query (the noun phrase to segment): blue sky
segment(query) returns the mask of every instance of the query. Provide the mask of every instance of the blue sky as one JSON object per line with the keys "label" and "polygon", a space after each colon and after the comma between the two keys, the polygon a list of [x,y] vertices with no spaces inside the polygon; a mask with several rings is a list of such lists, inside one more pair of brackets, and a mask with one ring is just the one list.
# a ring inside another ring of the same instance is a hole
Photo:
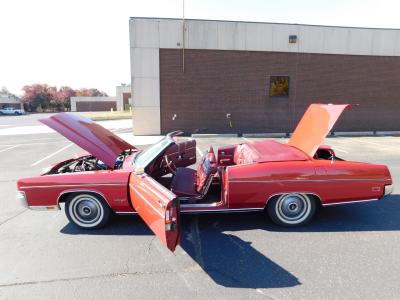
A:
{"label": "blue sky", "polygon": [[[36,83],[46,83],[57,86],[68,85],[74,88],[87,87],[96,87],[114,96],[116,85],[130,82],[129,42],[128,20],[132,16],[155,17],[182,17],[182,0],[115,0],[111,1],[97,0],[1,0],[0,8],[0,87],[5,86],[13,93],[21,94],[22,85]],[[400,28],[399,8],[400,2],[392,0],[373,1],[339,0],[326,1],[306,0],[300,1],[278,0],[230,0],[185,0],[185,18],[213,19],[292,23],[389,28]]]}

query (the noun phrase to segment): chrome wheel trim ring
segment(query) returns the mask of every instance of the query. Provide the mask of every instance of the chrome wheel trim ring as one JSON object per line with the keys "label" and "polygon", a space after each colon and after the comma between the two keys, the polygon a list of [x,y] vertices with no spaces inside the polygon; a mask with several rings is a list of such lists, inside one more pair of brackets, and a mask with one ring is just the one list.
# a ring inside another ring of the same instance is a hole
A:
{"label": "chrome wheel trim ring", "polygon": [[304,221],[309,215],[311,211],[311,202],[309,197],[303,194],[293,193],[285,194],[279,197],[276,203],[275,210],[277,217],[283,222],[287,224],[298,224]]}
{"label": "chrome wheel trim ring", "polygon": [[82,194],[77,196],[71,200],[69,207],[69,214],[75,223],[82,227],[90,228],[96,226],[102,222],[104,215],[104,209],[99,200],[95,197],[91,195],[86,194]]}

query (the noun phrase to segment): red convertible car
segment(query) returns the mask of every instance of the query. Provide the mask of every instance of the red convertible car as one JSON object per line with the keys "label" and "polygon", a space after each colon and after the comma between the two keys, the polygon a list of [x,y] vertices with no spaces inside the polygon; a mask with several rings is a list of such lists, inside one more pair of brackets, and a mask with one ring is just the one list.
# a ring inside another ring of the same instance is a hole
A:
{"label": "red convertible car", "polygon": [[215,153],[212,146],[200,160],[197,169],[188,168],[196,162],[196,141],[192,139],[178,139],[179,132],[171,133],[157,143],[141,151],[89,119],[63,112],[40,121],[87,151],[86,155],[59,162],[41,176],[19,179],[17,183],[18,197],[28,208],[51,210],[60,209],[60,203],[65,203],[65,211],[69,221],[83,228],[98,228],[106,224],[112,213],[121,214],[137,213],[172,252],[179,242],[179,213],[198,213],[266,211],[275,223],[286,226],[296,226],[304,224],[312,218],[317,206],[377,200],[392,192],[392,180],[388,168],[382,165],[345,161],[335,155],[334,150],[321,144],[341,114],[350,105],[312,104],[307,110],[287,144],[266,140],[221,147]]}

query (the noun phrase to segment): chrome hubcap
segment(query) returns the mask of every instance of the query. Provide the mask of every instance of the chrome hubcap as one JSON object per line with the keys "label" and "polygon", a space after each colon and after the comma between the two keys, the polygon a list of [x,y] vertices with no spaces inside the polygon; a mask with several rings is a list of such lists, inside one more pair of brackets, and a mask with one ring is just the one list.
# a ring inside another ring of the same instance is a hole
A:
{"label": "chrome hubcap", "polygon": [[276,209],[277,215],[284,221],[288,223],[297,223],[303,221],[307,216],[311,208],[310,202],[308,197],[304,195],[300,194],[287,194],[283,195],[278,199]]}
{"label": "chrome hubcap", "polygon": [[103,210],[98,200],[90,195],[83,195],[76,197],[73,201],[71,208],[72,213],[75,220],[82,225],[93,225],[99,222],[103,214]]}

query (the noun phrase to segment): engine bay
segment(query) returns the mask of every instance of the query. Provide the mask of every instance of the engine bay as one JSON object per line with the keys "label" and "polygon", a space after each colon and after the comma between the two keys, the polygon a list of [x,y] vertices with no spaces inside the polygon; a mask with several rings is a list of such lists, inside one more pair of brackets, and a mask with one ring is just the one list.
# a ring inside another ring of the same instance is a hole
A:
{"label": "engine bay", "polygon": [[[70,159],[62,162],[52,167],[49,171],[45,172],[41,175],[63,174],[66,173],[87,172],[89,171],[108,170],[112,170],[106,164],[94,156],[92,155],[83,156],[75,159]],[[127,152],[124,152],[116,159],[114,169],[120,169],[122,166],[125,159],[129,154],[128,150]]]}

